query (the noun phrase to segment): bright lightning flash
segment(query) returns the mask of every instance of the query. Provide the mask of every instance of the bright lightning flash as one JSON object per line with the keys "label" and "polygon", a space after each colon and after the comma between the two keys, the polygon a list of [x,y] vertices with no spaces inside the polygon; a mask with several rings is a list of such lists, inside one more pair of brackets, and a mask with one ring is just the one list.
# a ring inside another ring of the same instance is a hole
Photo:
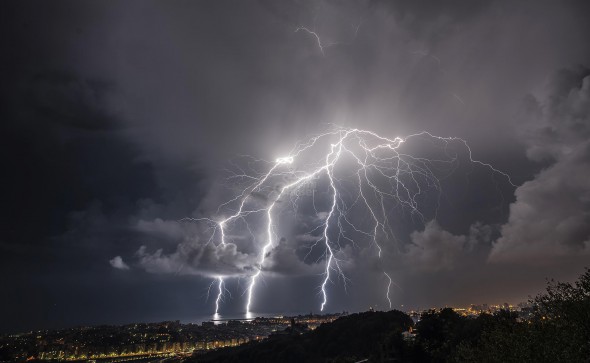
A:
{"label": "bright lightning flash", "polygon": [[393,281],[392,280],[390,276],[390,275],[385,272],[383,272],[386,277],[388,278],[389,282],[387,288],[386,298],[387,298],[389,305],[390,310],[392,306],[392,303],[390,297],[390,289]]}
{"label": "bright lightning flash", "polygon": [[296,33],[300,31],[302,31],[306,32],[314,37],[315,37],[318,46],[323,56],[324,54],[325,56],[324,49],[329,46],[335,45],[334,43],[324,44],[323,44],[321,39],[317,32],[309,29],[305,27],[298,27],[295,31]]}
{"label": "bright lightning flash", "polygon": [[[220,206],[231,211],[228,216],[215,222],[210,219],[201,219],[215,225],[209,242],[224,246],[228,238],[227,231],[240,222],[261,246],[255,273],[251,275],[247,291],[246,311],[250,314],[257,280],[263,272],[263,267],[267,258],[280,241],[278,234],[280,212],[285,209],[285,200],[296,212],[305,197],[301,191],[306,187],[312,187],[311,201],[317,216],[317,224],[308,234],[317,237],[309,247],[310,251],[320,247],[323,251],[317,262],[323,261],[325,265],[319,290],[321,297],[321,311],[328,305],[328,283],[332,281],[332,272],[342,279],[345,289],[347,280],[342,267],[343,246],[350,245],[357,248],[360,241],[366,241],[375,248],[376,254],[381,257],[383,243],[396,240],[389,219],[394,209],[409,211],[412,216],[424,221],[421,209],[434,190],[436,203],[441,192],[439,177],[442,169],[448,175],[459,166],[461,155],[465,155],[469,164],[487,169],[492,175],[497,174],[514,186],[508,175],[489,164],[473,159],[470,147],[465,140],[455,137],[439,137],[424,131],[404,137],[386,138],[371,131],[353,128],[334,128],[297,144],[287,156],[278,158],[269,165],[267,171],[255,175],[237,174],[231,177],[249,181],[237,196]],[[437,148],[437,157],[415,156],[402,146],[410,141],[417,141]],[[215,306],[218,312],[224,289],[224,277],[218,277],[218,295]],[[316,195],[324,195],[327,211],[319,212],[316,207]],[[385,296],[391,308],[390,289],[393,282],[389,274],[383,272],[388,280]],[[264,228],[257,234],[248,221],[255,217],[256,225],[262,224]],[[326,190],[321,192],[314,182],[324,180]],[[264,203],[254,196],[267,195]],[[359,215],[364,216],[362,221],[357,220]]]}
{"label": "bright lightning flash", "polygon": [[219,309],[219,304],[222,298],[223,294],[223,284],[224,282],[222,277],[218,277],[218,283],[219,281],[218,288],[218,294],[217,298],[215,302],[215,313],[217,316]]}
{"label": "bright lightning flash", "polygon": [[322,55],[325,56],[325,49],[333,46],[351,44],[351,42],[355,40],[357,36],[362,23],[359,21],[358,25],[353,25],[354,32],[353,36],[351,40],[347,42],[324,42],[317,31],[313,27],[313,30],[306,27],[300,26],[295,29],[295,34],[301,31],[307,33],[315,38],[318,47]]}

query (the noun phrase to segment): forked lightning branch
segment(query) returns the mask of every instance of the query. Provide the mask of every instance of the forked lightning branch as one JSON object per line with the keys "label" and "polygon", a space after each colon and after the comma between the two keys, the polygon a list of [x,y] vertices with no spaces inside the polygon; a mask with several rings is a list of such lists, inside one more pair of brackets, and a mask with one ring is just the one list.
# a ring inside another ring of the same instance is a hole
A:
{"label": "forked lightning branch", "polygon": [[[287,208],[294,214],[313,212],[315,224],[308,232],[309,256],[315,256],[314,263],[323,265],[322,274],[318,281],[319,302],[322,312],[329,303],[329,285],[338,277],[346,289],[347,278],[343,266],[343,247],[374,249],[377,258],[381,258],[386,244],[395,239],[395,232],[390,219],[395,216],[394,210],[409,213],[412,217],[424,221],[423,205],[437,205],[442,191],[440,178],[453,172],[463,161],[473,168],[481,168],[513,185],[509,175],[484,162],[474,159],[467,141],[456,137],[441,137],[422,132],[402,137],[387,138],[371,131],[353,128],[334,127],[328,131],[314,136],[295,145],[289,154],[278,158],[268,164],[267,170],[259,173],[240,172],[231,177],[241,185],[236,196],[220,206],[218,210],[221,217],[189,220],[206,222],[214,227],[208,243],[224,246],[230,237],[229,231],[239,224],[250,234],[257,247],[257,263],[248,278],[245,309],[248,314],[256,303],[257,282],[265,272],[265,263],[274,248],[282,242],[280,216]],[[224,276],[216,276],[218,294],[215,303],[215,314],[219,312],[225,291]],[[385,298],[391,307],[390,289],[392,282],[390,275],[383,268]],[[425,148],[437,151],[426,153],[419,151]]]}

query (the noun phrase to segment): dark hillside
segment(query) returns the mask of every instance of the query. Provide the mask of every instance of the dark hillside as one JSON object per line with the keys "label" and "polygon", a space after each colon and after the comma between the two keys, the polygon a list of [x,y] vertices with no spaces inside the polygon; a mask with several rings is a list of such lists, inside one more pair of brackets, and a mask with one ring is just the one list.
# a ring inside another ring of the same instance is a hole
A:
{"label": "dark hillside", "polygon": [[273,337],[266,341],[210,353],[204,356],[195,357],[195,362],[333,362],[352,362],[368,358],[377,361],[382,360],[385,356],[391,357],[400,356],[403,349],[402,331],[408,330],[413,323],[409,316],[399,311],[385,312],[368,312],[353,314],[343,317],[329,324],[324,324],[313,331],[299,335],[288,335]]}

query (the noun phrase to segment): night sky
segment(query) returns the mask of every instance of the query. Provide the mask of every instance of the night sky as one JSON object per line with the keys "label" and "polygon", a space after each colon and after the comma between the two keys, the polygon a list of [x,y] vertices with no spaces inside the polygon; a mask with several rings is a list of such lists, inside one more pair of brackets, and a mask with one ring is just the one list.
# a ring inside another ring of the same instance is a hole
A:
{"label": "night sky", "polygon": [[[383,292],[387,283],[377,265],[386,269],[396,284],[390,292],[394,308],[404,309],[476,303],[517,303],[542,290],[547,277],[571,281],[590,265],[590,11],[587,1],[259,1],[4,1],[0,6],[1,81],[0,124],[2,169],[0,233],[0,331],[5,332],[94,324],[170,320],[190,321],[212,313],[215,299],[205,297],[215,274],[232,275],[221,314],[244,313],[245,288],[257,254],[251,243],[242,244],[244,230],[235,229],[234,246],[221,254],[206,247],[203,228],[195,223],[178,223],[183,217],[216,218],[218,205],[234,197],[237,189],[228,186],[228,171],[242,166],[248,156],[269,160],[285,155],[297,141],[336,125],[368,129],[390,138],[423,131],[466,139],[474,157],[510,175],[516,187],[465,163],[443,181],[438,213],[427,203],[424,222],[402,213],[395,215],[396,242],[382,241],[387,251],[379,262],[366,245],[350,253],[344,267],[350,280],[347,291],[336,277],[330,286],[329,312],[388,308]],[[299,245],[306,239],[294,226],[270,252],[252,311],[261,313],[316,312],[320,309],[318,263],[303,261]],[[186,249],[200,255],[193,259]]]}

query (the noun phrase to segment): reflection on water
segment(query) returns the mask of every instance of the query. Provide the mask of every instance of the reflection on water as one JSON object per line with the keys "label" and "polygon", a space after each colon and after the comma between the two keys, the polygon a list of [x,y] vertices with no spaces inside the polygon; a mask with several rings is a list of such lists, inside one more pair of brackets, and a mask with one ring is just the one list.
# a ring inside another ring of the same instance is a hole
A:
{"label": "reflection on water", "polygon": [[182,323],[187,323],[200,324],[204,322],[215,321],[215,324],[219,324],[225,322],[229,320],[249,320],[253,319],[257,317],[264,317],[266,318],[279,316],[284,315],[298,315],[298,313],[283,314],[277,313],[256,313],[251,312],[247,313],[221,314],[218,313],[210,315],[205,315],[192,319],[188,319]]}

